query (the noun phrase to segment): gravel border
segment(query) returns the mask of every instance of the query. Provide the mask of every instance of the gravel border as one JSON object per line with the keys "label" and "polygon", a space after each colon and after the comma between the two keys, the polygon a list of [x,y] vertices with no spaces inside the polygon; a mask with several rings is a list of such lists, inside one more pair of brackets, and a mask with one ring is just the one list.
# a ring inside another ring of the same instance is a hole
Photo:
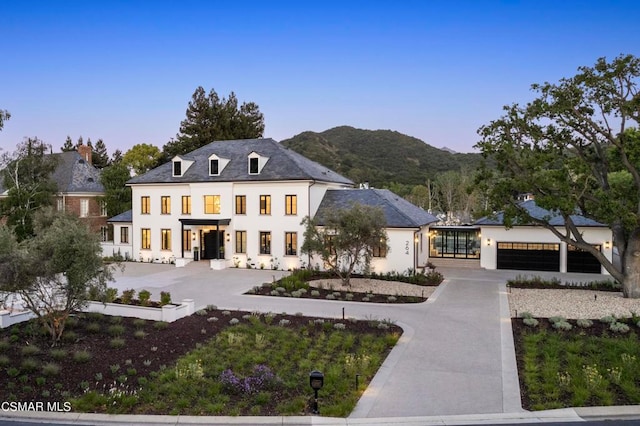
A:
{"label": "gravel border", "polygon": [[564,289],[527,289],[511,288],[507,290],[508,294],[511,317],[520,316],[522,312],[530,312],[533,316],[546,318],[554,316],[562,316],[569,319],[599,319],[605,316],[613,315],[617,317],[630,317],[634,312],[640,314],[640,299],[632,299],[624,298],[621,292],[612,292],[588,290]]}
{"label": "gravel border", "polygon": [[402,282],[362,278],[352,278],[350,281],[350,286],[343,286],[341,279],[325,279],[309,281],[310,287],[329,289],[337,291],[365,293],[370,292],[380,294],[399,296],[430,297],[438,286],[421,286]]}

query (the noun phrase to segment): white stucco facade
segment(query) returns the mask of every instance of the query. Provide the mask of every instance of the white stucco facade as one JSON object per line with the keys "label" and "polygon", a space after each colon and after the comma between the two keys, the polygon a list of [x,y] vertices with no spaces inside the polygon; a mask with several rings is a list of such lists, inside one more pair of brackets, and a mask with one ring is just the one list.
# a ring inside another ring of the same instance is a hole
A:
{"label": "white stucco facade", "polygon": [[[304,228],[301,224],[304,217],[314,213],[326,190],[332,188],[342,188],[340,184],[306,181],[279,181],[275,182],[211,182],[176,184],[144,184],[132,186],[132,250],[137,261],[173,262],[177,259],[194,259],[194,252],[197,247],[199,258],[204,258],[205,234],[209,232],[223,232],[219,258],[226,260],[226,266],[245,267],[248,263],[257,268],[269,268],[287,269],[300,267],[305,260],[299,251],[303,241]],[[205,200],[206,196],[213,196],[219,206],[213,213],[205,213]],[[183,197],[189,197],[191,210],[183,211]],[[150,244],[144,246],[144,233],[150,234]],[[201,224],[188,224],[188,220],[212,222]],[[268,246],[261,245],[261,238],[268,238]],[[148,202],[148,214],[142,211]],[[171,206],[163,210],[162,202]],[[237,202],[245,207],[236,206]]]}

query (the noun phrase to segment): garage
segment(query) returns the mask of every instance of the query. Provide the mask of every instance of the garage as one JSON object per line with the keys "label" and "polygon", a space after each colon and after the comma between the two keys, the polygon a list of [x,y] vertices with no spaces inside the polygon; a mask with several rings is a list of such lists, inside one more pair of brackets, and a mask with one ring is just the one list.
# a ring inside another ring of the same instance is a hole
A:
{"label": "garage", "polygon": [[560,245],[552,243],[530,243],[508,242],[498,242],[497,247],[497,269],[520,270],[553,271],[560,271]]}
{"label": "garage", "polygon": [[[567,245],[567,272],[584,273],[592,273],[601,274],[601,266],[598,260],[592,254],[588,252],[570,245]],[[594,247],[600,251],[600,246],[598,245]]]}

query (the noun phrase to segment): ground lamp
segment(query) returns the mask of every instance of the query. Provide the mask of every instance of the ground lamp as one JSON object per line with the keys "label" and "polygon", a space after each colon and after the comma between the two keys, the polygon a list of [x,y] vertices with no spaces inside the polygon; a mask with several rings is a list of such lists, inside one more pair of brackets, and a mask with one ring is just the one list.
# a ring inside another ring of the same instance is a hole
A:
{"label": "ground lamp", "polygon": [[315,370],[310,373],[309,379],[310,379],[310,387],[314,390],[314,399],[313,414],[319,414],[318,405],[318,391],[323,387],[324,377],[323,373],[319,371]]}

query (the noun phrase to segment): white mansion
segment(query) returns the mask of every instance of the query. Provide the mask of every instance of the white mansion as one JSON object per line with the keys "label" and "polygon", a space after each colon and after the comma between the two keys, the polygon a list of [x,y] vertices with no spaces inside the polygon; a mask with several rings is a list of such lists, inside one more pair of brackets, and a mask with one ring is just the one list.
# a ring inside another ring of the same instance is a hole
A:
{"label": "white mansion", "polygon": [[[134,261],[173,263],[182,267],[189,262],[207,260],[212,268],[241,267],[288,269],[303,267],[323,267],[320,261],[301,254],[304,235],[303,218],[308,216],[322,220],[325,212],[359,203],[383,208],[387,222],[388,250],[378,249],[371,265],[374,272],[420,270],[429,262],[442,265],[498,269],[541,270],[564,272],[606,273],[592,255],[575,249],[560,240],[551,232],[539,226],[524,224],[506,230],[500,216],[481,219],[471,226],[435,226],[437,218],[387,190],[371,189],[354,189],[350,180],[270,139],[251,139],[213,142],[185,155],[176,156],[172,161],[131,179],[128,184],[132,189],[132,210],[110,219],[115,240],[103,244],[104,256],[119,254]],[[608,226],[577,216],[573,220],[585,239],[612,259],[612,234]],[[534,217],[554,217],[553,213],[537,207],[533,200],[523,204]],[[564,222],[558,216],[557,227],[564,228]]]}

